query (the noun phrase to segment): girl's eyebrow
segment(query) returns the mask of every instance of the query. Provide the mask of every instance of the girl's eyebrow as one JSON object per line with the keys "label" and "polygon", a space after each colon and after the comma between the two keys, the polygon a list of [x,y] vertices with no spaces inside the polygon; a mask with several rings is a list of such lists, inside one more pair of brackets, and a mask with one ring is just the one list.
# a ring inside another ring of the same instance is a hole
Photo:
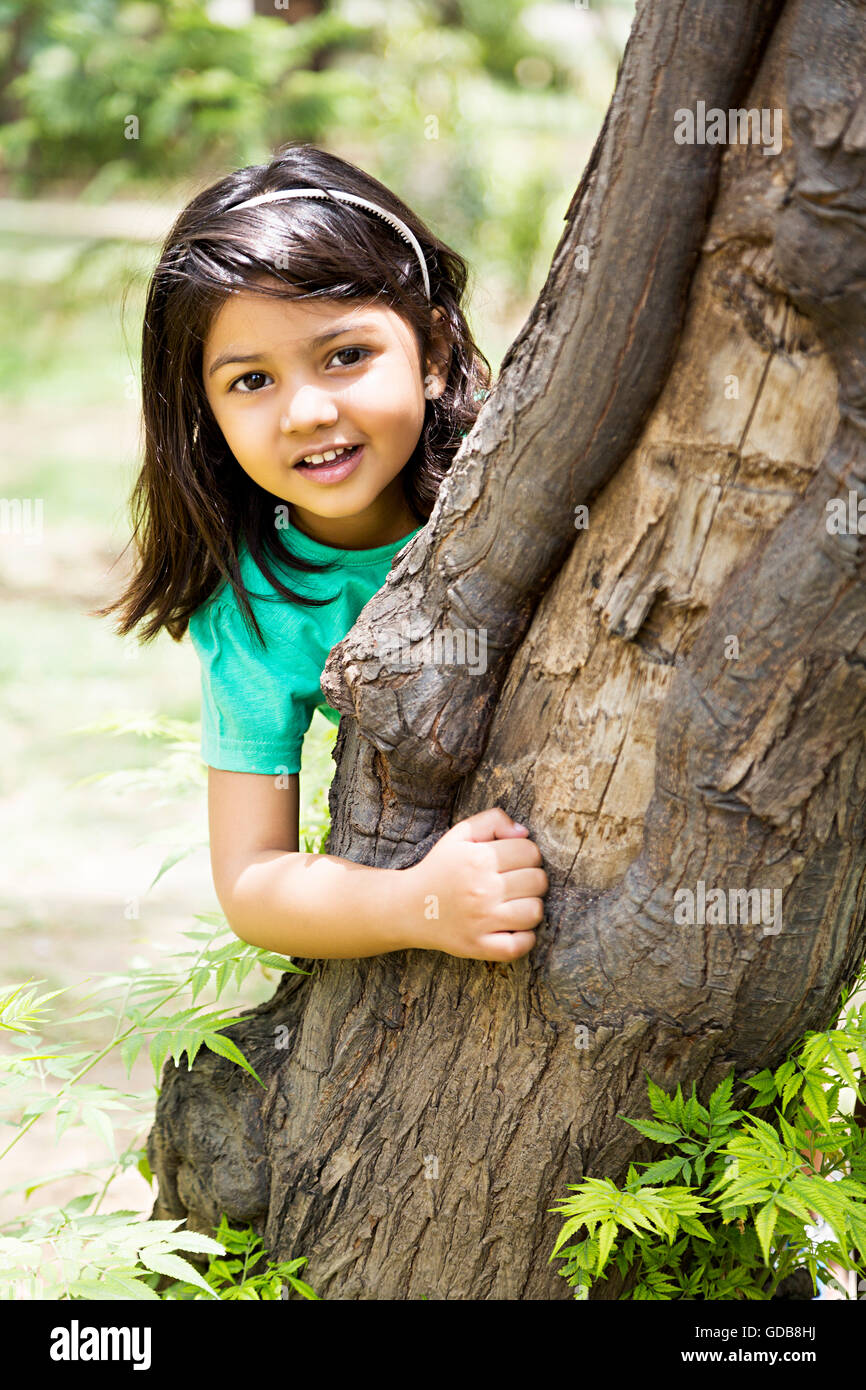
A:
{"label": "girl's eyebrow", "polygon": [[[323,345],[332,339],[350,331],[363,332],[375,331],[378,326],[374,321],[359,321],[355,320],[305,340],[309,347],[315,349]],[[268,354],[264,352],[243,355],[237,353],[234,348],[230,348],[215,359],[208,371],[208,377],[212,376],[220,367],[233,363],[246,363],[262,359]]]}

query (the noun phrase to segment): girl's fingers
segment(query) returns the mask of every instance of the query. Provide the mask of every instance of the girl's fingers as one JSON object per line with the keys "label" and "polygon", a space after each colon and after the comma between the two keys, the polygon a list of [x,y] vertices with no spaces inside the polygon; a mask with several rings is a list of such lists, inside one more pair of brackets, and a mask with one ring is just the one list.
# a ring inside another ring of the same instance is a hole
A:
{"label": "girl's fingers", "polygon": [[450,837],[463,840],[487,841],[527,834],[526,828],[513,821],[511,817],[500,807],[490,807],[459,822],[446,833]]}
{"label": "girl's fingers", "polygon": [[534,898],[542,896],[549,890],[549,880],[546,871],[542,868],[518,868],[499,874],[503,890],[503,902],[524,898]]}
{"label": "girl's fingers", "polygon": [[489,846],[488,852],[498,872],[527,867],[541,866],[542,854],[536,843],[521,836],[513,836],[505,839],[498,839]]}
{"label": "girl's fingers", "polygon": [[501,924],[501,930],[517,932],[536,929],[544,918],[544,904],[541,896],[523,896],[501,902],[496,909],[496,916]]}
{"label": "girl's fingers", "polygon": [[485,953],[482,959],[505,962],[519,958],[528,953],[536,945],[536,935],[533,930],[513,931],[506,930],[483,935],[478,941],[478,949]]}

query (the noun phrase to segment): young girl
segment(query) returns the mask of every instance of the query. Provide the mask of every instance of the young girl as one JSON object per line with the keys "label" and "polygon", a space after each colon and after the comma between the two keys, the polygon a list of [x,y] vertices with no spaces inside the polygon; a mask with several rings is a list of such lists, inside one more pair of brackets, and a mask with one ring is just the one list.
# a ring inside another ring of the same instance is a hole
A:
{"label": "young girl", "polygon": [[188,627],[202,669],[202,756],[207,765],[211,862],[216,894],[233,931],[246,942],[290,956],[348,958],[416,947],[490,961],[514,960],[532,949],[548,883],[538,848],[501,808],[491,808],[454,825],[419,863],[405,870],[366,867],[335,856],[299,853],[299,776],[302,741],[316,708],[338,723],[319,686],[324,661],[386,578],[394,558],[428,520],[442,479],[477,413],[491,370],[472,338],[461,308],[468,266],[381,183],[349,163],[307,144],[284,146],[268,165],[240,169],[198,194],[176,219],[149,285],[141,340],[145,460],[131,499],[138,564],[124,594],[97,614],[120,610],[119,635],[143,623],[143,642],[165,629],[178,642]]}

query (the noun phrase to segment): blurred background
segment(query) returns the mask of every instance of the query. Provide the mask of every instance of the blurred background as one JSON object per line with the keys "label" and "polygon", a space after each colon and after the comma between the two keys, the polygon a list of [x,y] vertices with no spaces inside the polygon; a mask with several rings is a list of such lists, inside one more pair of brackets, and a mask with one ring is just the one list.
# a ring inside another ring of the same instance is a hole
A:
{"label": "blurred background", "polygon": [[[235,167],[266,162],[286,140],[306,139],[357,163],[395,190],[473,268],[468,318],[495,372],[544,282],[565,214],[604,118],[634,14],[633,1],[417,0],[154,0],[0,0],[0,276],[2,453],[0,463],[0,934],[3,984],[39,978],[47,989],[77,987],[90,973],[118,969],[172,947],[193,913],[216,911],[206,844],[206,774],[198,759],[199,671],[188,638],[176,645],[165,634],[144,648],[86,613],[119,593],[127,563],[128,501],[139,458],[139,335],[145,288],[159,245],[177,212],[197,191]],[[331,773],[332,728],[317,715],[304,750],[303,821],[314,829]],[[33,1135],[4,1161],[2,1188],[49,1163]],[[108,1059],[92,1079],[123,1087],[149,1084],[153,1073],[143,1056],[130,1083],[118,1060]],[[78,1169],[102,1146],[97,1135],[78,1129],[65,1138],[65,1162]],[[147,1206],[145,1182],[132,1172],[127,1197],[127,1205]],[[104,1035],[104,1022],[79,1029],[82,1047],[95,1047]],[[277,980],[260,979],[259,997],[269,997]],[[63,1200],[63,1183],[53,1183],[51,1200]]]}

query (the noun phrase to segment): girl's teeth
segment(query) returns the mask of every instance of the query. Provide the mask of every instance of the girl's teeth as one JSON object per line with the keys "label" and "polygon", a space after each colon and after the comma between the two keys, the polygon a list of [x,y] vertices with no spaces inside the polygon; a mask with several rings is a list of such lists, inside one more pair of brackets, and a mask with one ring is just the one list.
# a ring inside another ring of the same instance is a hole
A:
{"label": "girl's teeth", "polygon": [[316,466],[324,462],[330,461],[352,451],[344,447],[336,451],[329,451],[321,455],[314,455],[309,458],[304,460],[304,464]]}

